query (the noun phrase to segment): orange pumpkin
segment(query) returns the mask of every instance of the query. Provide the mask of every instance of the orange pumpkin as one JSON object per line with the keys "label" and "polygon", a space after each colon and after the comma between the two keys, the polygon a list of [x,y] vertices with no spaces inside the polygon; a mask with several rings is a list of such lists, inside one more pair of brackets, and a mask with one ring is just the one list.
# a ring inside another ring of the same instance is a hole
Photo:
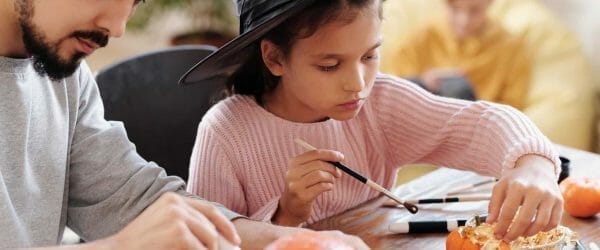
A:
{"label": "orange pumpkin", "polygon": [[458,232],[458,228],[457,230],[453,230],[448,236],[446,240],[446,249],[449,250],[457,250],[462,249],[465,238],[463,238],[461,234]]}
{"label": "orange pumpkin", "polygon": [[353,248],[346,243],[339,239],[326,234],[313,231],[308,231],[295,234],[290,236],[282,237],[268,245],[264,250],[352,250]]}
{"label": "orange pumpkin", "polygon": [[600,212],[600,180],[595,180],[585,177],[576,178],[568,177],[560,183],[561,190],[564,200],[564,207],[566,212],[572,216],[577,217],[590,217]]}
{"label": "orange pumpkin", "polygon": [[[463,231],[466,230],[473,230],[469,228],[465,229],[465,226],[460,228],[452,231],[448,236],[446,242],[446,250],[480,250],[483,245],[472,240],[467,237],[468,232]],[[499,245],[499,250],[509,250],[510,247],[507,242],[501,241]]]}

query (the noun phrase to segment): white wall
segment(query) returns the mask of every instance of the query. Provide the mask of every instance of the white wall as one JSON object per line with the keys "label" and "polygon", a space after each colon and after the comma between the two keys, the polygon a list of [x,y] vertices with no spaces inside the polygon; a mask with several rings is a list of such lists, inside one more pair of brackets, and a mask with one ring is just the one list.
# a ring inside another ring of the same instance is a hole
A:
{"label": "white wall", "polygon": [[551,10],[573,31],[576,33],[582,45],[583,49],[594,67],[594,73],[597,80],[600,80],[600,1],[596,0],[542,0],[547,6]]}

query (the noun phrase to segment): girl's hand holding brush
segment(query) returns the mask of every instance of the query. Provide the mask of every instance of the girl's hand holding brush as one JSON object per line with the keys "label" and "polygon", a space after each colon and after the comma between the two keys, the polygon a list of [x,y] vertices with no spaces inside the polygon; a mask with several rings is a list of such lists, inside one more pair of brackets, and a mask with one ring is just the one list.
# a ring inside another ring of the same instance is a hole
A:
{"label": "girl's hand holding brush", "polygon": [[289,166],[285,179],[286,183],[285,190],[280,199],[278,208],[273,218],[273,223],[286,226],[298,226],[309,218],[312,213],[312,207],[316,198],[323,193],[332,190],[336,179],[342,175],[341,171],[326,161],[331,161],[336,162],[341,161],[345,158],[340,152],[320,149],[306,152],[293,158],[289,162]]}

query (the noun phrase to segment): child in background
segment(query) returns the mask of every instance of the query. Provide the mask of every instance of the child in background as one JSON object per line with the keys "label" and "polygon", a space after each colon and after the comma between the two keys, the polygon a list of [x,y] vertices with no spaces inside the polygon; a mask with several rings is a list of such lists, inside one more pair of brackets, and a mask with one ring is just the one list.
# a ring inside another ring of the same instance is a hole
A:
{"label": "child in background", "polygon": [[[394,46],[394,52],[383,56],[382,71],[392,73],[398,76],[409,78],[423,87],[434,93],[445,96],[458,98],[475,95],[477,99],[501,103],[522,110],[526,108],[526,101],[530,83],[532,66],[533,62],[530,56],[530,52],[524,37],[513,34],[504,29],[501,23],[488,17],[488,13],[493,0],[444,0],[446,12],[438,15],[431,15],[431,21],[425,26],[404,38],[393,41],[385,46]],[[447,91],[456,87],[462,91]],[[462,85],[471,85],[470,89]]]}
{"label": "child in background", "polygon": [[[342,161],[386,188],[392,188],[398,167],[408,163],[423,162],[470,170],[500,178],[494,189],[490,203],[488,222],[497,222],[496,237],[508,240],[556,227],[562,215],[562,199],[556,182],[559,159],[552,145],[527,118],[513,108],[484,102],[471,102],[435,96],[409,82],[389,76],[378,74],[379,59],[378,48],[381,44],[381,0],[364,0],[300,1],[278,0],[274,1],[238,1],[241,23],[241,35],[198,64],[183,77],[182,84],[187,84],[222,73],[231,74],[228,89],[231,95],[211,108],[200,123],[190,168],[189,191],[220,203],[237,212],[258,220],[270,221],[275,224],[297,226],[321,220],[344,211],[380,195],[349,176],[343,174],[325,161]],[[294,143],[295,138],[302,139],[321,149],[306,152]],[[513,218],[520,206],[519,214]]]}

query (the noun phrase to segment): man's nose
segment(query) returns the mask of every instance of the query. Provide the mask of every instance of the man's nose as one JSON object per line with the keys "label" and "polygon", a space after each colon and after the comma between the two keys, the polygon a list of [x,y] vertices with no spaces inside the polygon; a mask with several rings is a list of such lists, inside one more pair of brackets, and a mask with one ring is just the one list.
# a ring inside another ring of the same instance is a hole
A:
{"label": "man's nose", "polygon": [[133,1],[126,1],[119,0],[115,1],[107,1],[107,7],[100,13],[96,19],[96,25],[101,28],[109,32],[109,36],[117,38],[123,36],[125,32],[126,24],[134,9]]}

